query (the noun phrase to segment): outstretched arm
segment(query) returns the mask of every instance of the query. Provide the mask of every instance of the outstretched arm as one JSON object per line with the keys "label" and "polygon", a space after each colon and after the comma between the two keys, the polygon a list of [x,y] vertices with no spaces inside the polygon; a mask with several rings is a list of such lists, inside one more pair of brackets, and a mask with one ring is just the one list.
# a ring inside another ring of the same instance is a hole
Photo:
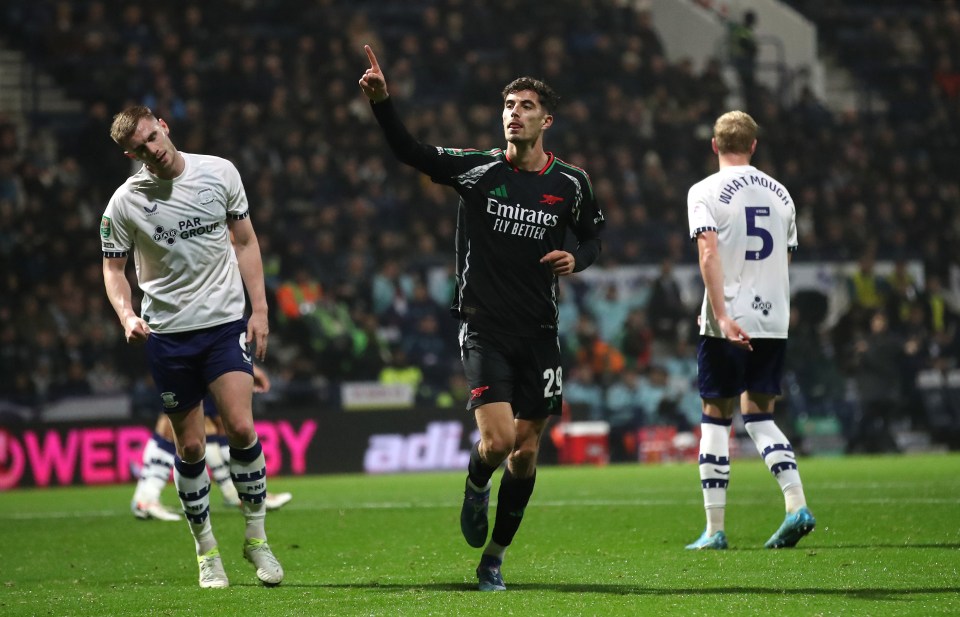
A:
{"label": "outstretched arm", "polygon": [[726,340],[744,349],[751,350],[750,336],[740,327],[738,323],[727,315],[724,297],[722,266],[717,248],[717,231],[709,230],[698,234],[697,239],[700,268],[710,306]]}
{"label": "outstretched arm", "polygon": [[387,91],[386,81],[375,54],[369,45],[365,45],[365,51],[371,64],[359,81],[360,87],[371,102],[373,113],[381,128],[394,155],[402,162],[413,167],[435,179],[449,178],[456,170],[443,160],[435,147],[419,142],[409,133],[396,111]]}

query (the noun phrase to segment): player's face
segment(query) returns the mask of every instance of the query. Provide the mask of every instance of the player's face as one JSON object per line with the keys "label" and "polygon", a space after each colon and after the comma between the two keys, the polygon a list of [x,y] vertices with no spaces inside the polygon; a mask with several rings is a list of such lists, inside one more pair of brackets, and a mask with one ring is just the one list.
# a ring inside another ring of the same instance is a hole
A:
{"label": "player's face", "polygon": [[129,139],[124,144],[127,156],[143,162],[154,174],[162,176],[173,170],[177,162],[176,149],[169,138],[169,128],[162,119],[143,118],[139,122],[136,129]]}
{"label": "player's face", "polygon": [[543,130],[552,123],[552,116],[541,106],[538,94],[530,89],[508,94],[504,102],[502,118],[506,141],[513,143],[536,141],[542,134]]}

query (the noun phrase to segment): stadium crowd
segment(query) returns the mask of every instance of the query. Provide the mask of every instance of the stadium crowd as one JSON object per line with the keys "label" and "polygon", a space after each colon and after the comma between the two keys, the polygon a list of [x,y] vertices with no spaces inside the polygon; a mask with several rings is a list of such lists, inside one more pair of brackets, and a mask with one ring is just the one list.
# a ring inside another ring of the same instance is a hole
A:
{"label": "stadium crowd", "polygon": [[[148,418],[157,412],[141,351],[126,346],[102,289],[97,223],[110,194],[132,170],[108,135],[111,116],[129,103],[145,104],[168,122],[180,148],[229,158],[243,175],[260,241],[272,303],[274,388],[289,398],[335,402],[337,383],[346,380],[408,380],[417,383],[422,402],[446,405],[464,399],[450,304],[456,197],[393,160],[355,83],[369,42],[379,50],[410,131],[426,143],[493,148],[500,88],[517,75],[532,74],[550,83],[564,98],[546,147],[589,171],[607,220],[600,266],[660,264],[662,274],[652,285],[624,295],[613,286],[564,285],[561,321],[569,367],[564,394],[571,407],[620,427],[661,422],[688,428],[700,418],[695,383],[695,316],[700,305],[683,301],[671,267],[697,260],[686,230],[686,189],[716,164],[704,136],[735,92],[718,58],[697,72],[687,58],[669,62],[654,23],[641,2],[565,0],[550,3],[383,0],[246,1],[174,3],[143,7],[118,0],[7,0],[0,11],[0,36],[85,105],[84,117],[32,115],[25,124],[0,116],[0,389],[9,410],[34,410],[71,394],[130,392]],[[830,330],[798,305],[788,406],[796,412],[839,415],[853,448],[894,447],[860,431],[860,413],[912,413],[913,375],[925,368],[955,368],[958,355],[957,321],[948,291],[953,269],[960,267],[960,183],[956,175],[960,126],[960,12],[954,2],[910,2],[904,11],[870,11],[867,2],[837,3],[795,0],[792,4],[818,23],[826,49],[846,61],[888,105],[883,111],[831,111],[807,89],[792,101],[759,86],[749,109],[765,132],[753,164],[784,181],[797,203],[800,248],[795,261],[860,261],[863,268],[850,280],[851,311]],[[912,280],[899,269],[888,279],[870,273],[873,260],[921,261],[924,280]],[[870,22],[869,35],[849,26],[856,17]],[[922,428],[922,412],[907,419]]]}

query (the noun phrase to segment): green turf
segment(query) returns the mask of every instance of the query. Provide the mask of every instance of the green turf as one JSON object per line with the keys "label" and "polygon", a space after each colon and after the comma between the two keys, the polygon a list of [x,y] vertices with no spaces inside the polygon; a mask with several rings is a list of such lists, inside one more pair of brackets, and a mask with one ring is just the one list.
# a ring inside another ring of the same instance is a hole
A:
{"label": "green turf", "polygon": [[[474,592],[477,552],[460,538],[458,519],[462,474],[275,478],[270,488],[294,492],[294,502],[268,517],[270,540],[287,573],[281,588],[261,588],[241,554],[242,516],[214,501],[213,520],[232,587],[224,590],[199,590],[192,543],[185,524],[134,521],[127,508],[132,486],[11,491],[0,495],[0,615],[477,615],[915,615],[960,614],[960,455],[803,459],[800,468],[818,528],[795,549],[771,551],[761,547],[783,518],[780,491],[757,457],[734,460],[726,528],[731,550],[720,552],[690,552],[682,549],[703,530],[703,514],[696,465],[541,468],[534,497],[503,569],[509,591],[497,595]],[[176,497],[170,486],[164,498],[172,506]]]}

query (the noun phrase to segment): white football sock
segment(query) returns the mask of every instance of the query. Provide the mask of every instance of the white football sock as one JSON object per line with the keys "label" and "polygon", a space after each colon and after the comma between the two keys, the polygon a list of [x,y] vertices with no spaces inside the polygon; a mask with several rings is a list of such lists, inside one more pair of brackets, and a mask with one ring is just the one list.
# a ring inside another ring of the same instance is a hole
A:
{"label": "white football sock", "polygon": [[194,463],[187,463],[178,459],[175,466],[174,479],[183,509],[194,538],[198,555],[205,554],[216,546],[209,514],[209,503],[210,481],[204,458]]}
{"label": "white football sock", "polygon": [[242,449],[230,448],[230,467],[233,483],[240,497],[243,511],[246,522],[246,539],[254,538],[266,540],[264,520],[266,513],[266,473],[265,460],[259,440],[255,440],[249,447]]}
{"label": "white football sock", "polygon": [[233,504],[239,501],[238,491],[233,484],[229,462],[229,458],[224,457],[224,449],[228,450],[226,437],[212,435],[207,438],[206,460],[214,481],[218,484],[225,502]]}
{"label": "white football sock", "polygon": [[786,512],[793,512],[806,505],[801,479],[797,467],[795,454],[789,441],[775,423],[772,414],[752,414],[743,416],[745,428],[754,442],[759,453],[779,484],[784,495]]}
{"label": "white football sock", "polygon": [[147,503],[158,502],[162,491],[169,479],[173,468],[176,456],[175,445],[155,432],[145,446],[142,456],[142,466],[133,498],[134,502]]}
{"label": "white football sock", "polygon": [[730,472],[729,440],[731,420],[719,420],[705,416],[701,426],[701,435],[699,459],[699,468],[706,515],[706,534],[710,536],[724,529],[724,520],[727,490]]}
{"label": "white football sock", "polygon": [[507,547],[498,544],[491,539],[482,554],[498,558],[502,562],[504,558]]}

